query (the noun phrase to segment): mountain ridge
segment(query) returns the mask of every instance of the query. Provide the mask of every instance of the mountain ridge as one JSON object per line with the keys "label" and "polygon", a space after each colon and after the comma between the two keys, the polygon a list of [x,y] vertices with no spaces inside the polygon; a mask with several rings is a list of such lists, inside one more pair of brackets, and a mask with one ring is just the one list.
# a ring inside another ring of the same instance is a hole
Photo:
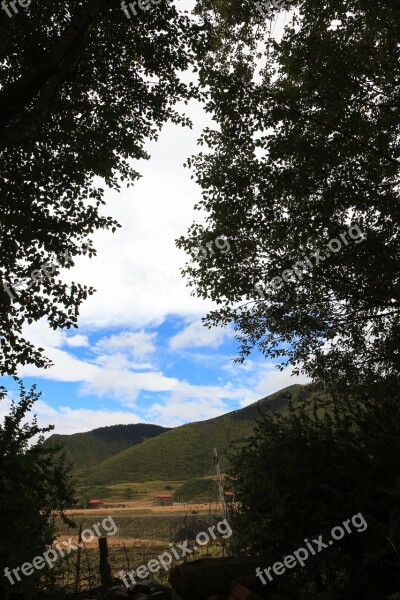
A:
{"label": "mountain ridge", "polygon": [[107,485],[111,480],[115,483],[124,483],[132,481],[190,479],[206,476],[214,472],[213,450],[216,446],[219,452],[221,468],[223,471],[227,464],[226,454],[232,442],[238,442],[252,434],[259,411],[279,411],[286,407],[290,399],[295,402],[307,399],[312,393],[308,385],[294,384],[257,401],[250,405],[210,419],[181,425],[132,447],[123,450],[117,454],[99,463],[87,473],[86,480],[91,485]]}
{"label": "mountain ridge", "polygon": [[147,439],[157,436],[169,431],[171,429],[160,425],[141,423],[136,424],[118,425],[113,425],[101,427],[87,432],[80,432],[72,434],[53,434],[45,440],[44,445],[49,446],[59,443],[65,448],[68,460],[72,463],[74,474],[78,475],[126,449],[133,446],[141,443]]}

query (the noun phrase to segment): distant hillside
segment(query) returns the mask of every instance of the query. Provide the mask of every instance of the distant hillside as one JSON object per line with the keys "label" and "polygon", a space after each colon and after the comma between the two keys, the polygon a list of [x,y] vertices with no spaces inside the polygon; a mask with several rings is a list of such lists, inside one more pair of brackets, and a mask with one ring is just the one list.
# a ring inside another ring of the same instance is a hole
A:
{"label": "distant hillside", "polygon": [[203,478],[201,479],[193,479],[188,481],[176,490],[173,495],[175,501],[180,502],[206,503],[219,501],[219,489],[217,479]]}
{"label": "distant hillside", "polygon": [[53,434],[45,441],[45,445],[51,445],[57,442],[63,445],[67,452],[67,456],[71,461],[76,475],[82,474],[85,469],[92,468],[103,461],[119,453],[124,450],[171,430],[157,425],[147,424],[130,424],[128,425],[117,425],[99,428],[88,432],[65,435]]}
{"label": "distant hillside", "polygon": [[177,427],[157,437],[123,451],[99,464],[87,475],[89,485],[105,485],[111,482],[118,483],[137,481],[182,479],[187,480],[206,476],[214,473],[213,448],[218,447],[222,471],[226,466],[226,452],[231,442],[240,440],[250,435],[254,427],[254,420],[258,414],[257,404],[262,411],[271,410],[277,411],[286,406],[290,398],[294,401],[308,398],[311,392],[308,386],[293,385],[242,409],[206,421],[193,423]]}

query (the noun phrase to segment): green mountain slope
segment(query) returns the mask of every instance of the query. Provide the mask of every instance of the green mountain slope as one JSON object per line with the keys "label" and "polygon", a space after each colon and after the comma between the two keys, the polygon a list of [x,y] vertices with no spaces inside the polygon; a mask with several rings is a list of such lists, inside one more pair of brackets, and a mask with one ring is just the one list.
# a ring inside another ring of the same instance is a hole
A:
{"label": "green mountain slope", "polygon": [[152,438],[171,430],[157,425],[147,424],[131,424],[127,425],[117,425],[99,428],[88,432],[69,435],[65,435],[53,434],[45,441],[45,445],[52,445],[59,442],[65,449],[68,457],[73,465],[74,472],[77,476],[87,469],[95,467],[96,465],[128,448],[141,443],[146,440]]}
{"label": "green mountain slope", "polygon": [[224,470],[226,463],[226,452],[231,442],[240,440],[250,435],[254,427],[254,420],[258,414],[257,404],[262,411],[271,410],[277,411],[286,406],[290,397],[294,401],[307,398],[310,394],[309,386],[293,385],[244,408],[210,420],[183,425],[121,452],[99,464],[87,474],[87,481],[92,485],[104,485],[110,482],[121,483],[133,481],[166,480],[179,479],[186,480],[205,476],[214,473],[213,448],[218,447],[221,469]]}

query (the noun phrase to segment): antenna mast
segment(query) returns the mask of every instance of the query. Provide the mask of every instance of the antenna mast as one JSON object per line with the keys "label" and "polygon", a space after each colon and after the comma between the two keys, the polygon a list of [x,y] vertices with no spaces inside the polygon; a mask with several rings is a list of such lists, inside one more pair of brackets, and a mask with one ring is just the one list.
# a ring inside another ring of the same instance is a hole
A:
{"label": "antenna mast", "polygon": [[222,510],[222,515],[226,520],[226,506],[223,487],[221,475],[220,471],[219,460],[217,450],[218,449],[214,448],[214,463],[216,467],[217,476],[218,480],[218,484],[220,495],[221,504]]}

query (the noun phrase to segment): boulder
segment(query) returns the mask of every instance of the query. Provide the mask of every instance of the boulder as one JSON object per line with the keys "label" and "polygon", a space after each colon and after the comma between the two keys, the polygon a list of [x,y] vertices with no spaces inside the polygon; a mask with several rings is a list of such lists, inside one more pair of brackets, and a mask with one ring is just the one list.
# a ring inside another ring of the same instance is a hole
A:
{"label": "boulder", "polygon": [[115,586],[111,588],[107,591],[106,599],[109,600],[127,600],[129,599],[128,590],[125,585]]}

